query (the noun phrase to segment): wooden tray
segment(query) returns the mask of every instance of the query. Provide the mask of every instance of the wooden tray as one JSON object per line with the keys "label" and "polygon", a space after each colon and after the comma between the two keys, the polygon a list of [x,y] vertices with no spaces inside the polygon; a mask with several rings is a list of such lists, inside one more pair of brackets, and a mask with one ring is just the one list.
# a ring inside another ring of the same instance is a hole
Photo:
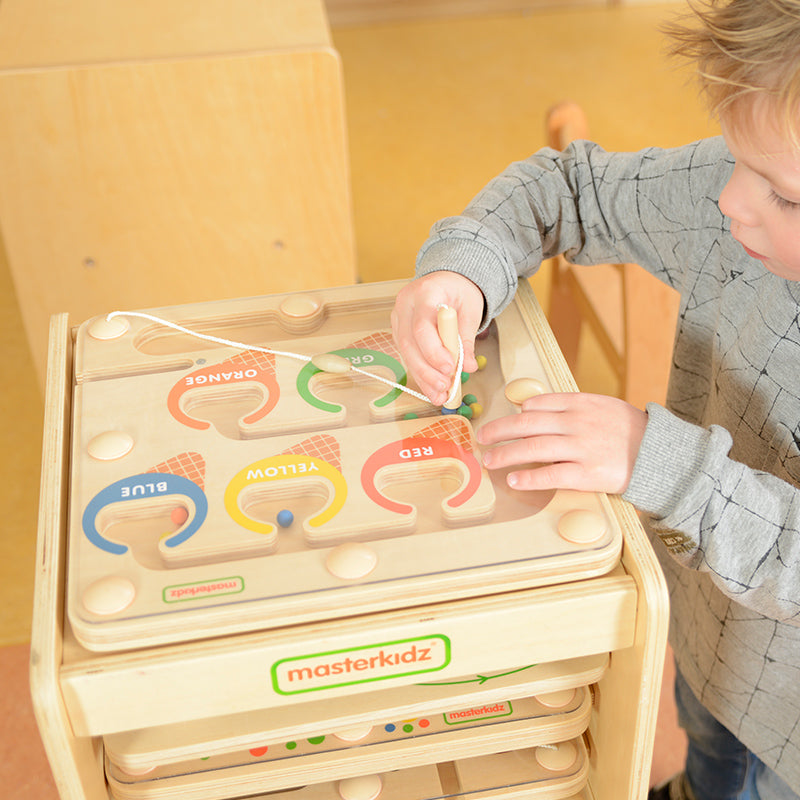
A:
{"label": "wooden tray", "polygon": [[[503,389],[512,381],[527,377],[543,391],[572,389],[533,297],[522,293],[477,345],[487,365],[462,385],[484,408],[477,419],[449,413],[369,376],[378,375],[404,385],[408,380],[388,326],[398,282],[157,310],[153,315],[193,331],[276,351],[277,355],[199,340],[151,319],[122,316],[90,320],[77,331],[67,611],[77,639],[88,649],[103,650],[141,647],[578,579],[606,573],[618,562],[623,537],[618,519],[604,495],[575,492],[518,493],[507,488],[504,475],[485,471],[474,431],[484,421],[516,411]],[[307,358],[330,352],[365,371],[343,375],[321,371]],[[587,520],[584,539],[565,532],[565,519]],[[287,511],[293,521],[281,526]]]}

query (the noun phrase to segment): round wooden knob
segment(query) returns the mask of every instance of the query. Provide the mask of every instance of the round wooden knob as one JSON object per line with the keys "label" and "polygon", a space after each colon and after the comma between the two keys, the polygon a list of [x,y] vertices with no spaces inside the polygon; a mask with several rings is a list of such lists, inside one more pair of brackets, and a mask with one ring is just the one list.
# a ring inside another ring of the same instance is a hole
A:
{"label": "round wooden knob", "polygon": [[521,378],[510,381],[505,387],[505,396],[511,402],[517,405],[521,405],[528,398],[545,393],[546,389],[545,385],[539,380],[532,378]]}

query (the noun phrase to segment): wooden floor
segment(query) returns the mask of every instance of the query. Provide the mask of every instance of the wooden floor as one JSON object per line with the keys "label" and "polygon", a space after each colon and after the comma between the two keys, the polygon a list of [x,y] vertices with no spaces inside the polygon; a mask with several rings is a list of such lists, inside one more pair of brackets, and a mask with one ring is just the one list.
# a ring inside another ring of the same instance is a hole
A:
{"label": "wooden floor", "polygon": [[[351,156],[353,200],[360,274],[364,282],[398,278],[412,274],[415,254],[430,225],[441,216],[459,212],[481,185],[511,161],[524,157],[544,144],[544,110],[564,98],[579,101],[588,113],[594,138],[609,149],[635,149],[652,144],[672,146],[715,133],[686,75],[665,61],[656,24],[678,6],[637,4],[611,7],[596,5],[571,9],[386,22],[333,28],[333,39],[343,59]],[[0,332],[3,341],[0,442],[0,489],[5,516],[0,548],[0,699],[0,785],[7,800],[53,800],[57,796],[33,725],[27,693],[27,656],[31,606],[41,428],[43,409],[6,264],[0,251]],[[675,714],[667,690],[652,779],[664,778],[679,766],[682,745],[670,716]],[[617,390],[597,350],[588,342],[577,372],[582,389],[612,393]],[[541,301],[546,304],[547,280],[545,274],[533,280]]]}

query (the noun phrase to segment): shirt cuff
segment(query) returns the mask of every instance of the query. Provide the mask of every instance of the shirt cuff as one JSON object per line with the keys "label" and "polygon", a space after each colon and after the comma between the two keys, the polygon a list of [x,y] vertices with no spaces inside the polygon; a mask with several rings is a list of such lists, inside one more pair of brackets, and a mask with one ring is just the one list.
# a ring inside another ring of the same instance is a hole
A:
{"label": "shirt cuff", "polygon": [[484,295],[485,303],[484,327],[512,301],[517,288],[517,275],[509,270],[503,254],[498,252],[492,242],[469,231],[450,230],[433,235],[418,253],[416,268],[416,277],[442,270],[456,272],[476,284]]}
{"label": "shirt cuff", "polygon": [[689,492],[695,484],[704,462],[712,433],[705,428],[683,421],[658,404],[650,403],[646,406],[648,420],[643,439],[635,462],[631,480],[622,497],[638,509],[660,518],[666,517]]}

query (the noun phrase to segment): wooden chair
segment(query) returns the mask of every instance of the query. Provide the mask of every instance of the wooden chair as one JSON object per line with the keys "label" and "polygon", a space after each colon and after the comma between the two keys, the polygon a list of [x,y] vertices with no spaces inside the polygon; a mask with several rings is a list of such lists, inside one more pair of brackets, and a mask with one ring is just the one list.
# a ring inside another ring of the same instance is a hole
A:
{"label": "wooden chair", "polygon": [[[551,290],[548,319],[572,372],[577,365],[582,328],[585,324],[595,337],[619,384],[618,396],[642,409],[647,401],[663,402],[665,398],[678,305],[678,294],[635,264],[607,264],[590,267],[574,267],[561,255],[551,263]],[[548,146],[562,151],[572,140],[589,138],[587,120],[580,106],[572,102],[564,102],[550,109],[545,120]]]}

